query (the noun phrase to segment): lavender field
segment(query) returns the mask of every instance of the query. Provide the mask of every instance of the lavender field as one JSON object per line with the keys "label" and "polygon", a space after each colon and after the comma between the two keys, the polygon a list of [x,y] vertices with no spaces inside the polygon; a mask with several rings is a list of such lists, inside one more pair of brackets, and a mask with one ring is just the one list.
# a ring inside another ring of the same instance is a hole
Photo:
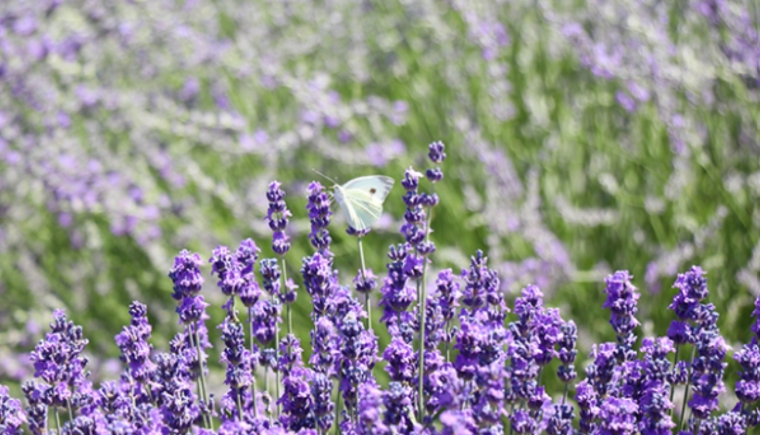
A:
{"label": "lavender field", "polygon": [[[751,0],[420,1],[67,0],[3,0],[0,11],[0,385],[0,433],[67,434],[658,434],[758,434],[760,378],[760,6]],[[396,180],[379,219],[367,230],[354,230],[333,196],[333,185],[314,169],[342,183],[359,176],[386,175]]]}

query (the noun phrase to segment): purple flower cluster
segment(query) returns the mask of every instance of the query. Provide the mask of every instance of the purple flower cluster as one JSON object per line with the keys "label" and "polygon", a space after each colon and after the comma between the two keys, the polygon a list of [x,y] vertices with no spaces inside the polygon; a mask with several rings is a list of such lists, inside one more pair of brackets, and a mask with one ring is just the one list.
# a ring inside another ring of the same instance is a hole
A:
{"label": "purple flower cluster", "polygon": [[[419,193],[420,175],[406,170],[404,184],[407,217],[402,231],[407,243],[390,247],[380,303],[390,341],[382,350],[374,330],[363,322],[372,306],[360,303],[361,289],[342,284],[329,249],[329,210],[320,185],[311,183],[307,208],[312,225],[313,254],[302,259],[300,277],[312,303],[311,357],[306,361],[300,339],[292,332],[279,339],[280,309],[294,301],[277,259],[262,259],[257,276],[258,247],[248,239],[234,252],[222,245],[210,257],[210,273],[217,276],[226,315],[219,328],[223,345],[219,358],[225,369],[223,396],[217,401],[207,380],[209,340],[201,256],[181,250],[170,271],[181,329],[170,343],[168,352],[157,352],[150,343],[152,330],[145,305],[135,301],[128,309],[133,320],[115,337],[125,367],[118,381],[104,382],[95,390],[87,377],[84,333],[60,311],[55,312],[50,331],[31,354],[37,380],[24,384],[25,408],[0,387],[0,429],[13,435],[26,428],[33,433],[76,433],[325,435],[330,432],[361,435],[530,434],[571,435],[577,433],[601,435],[667,434],[683,430],[691,434],[742,433],[759,422],[756,404],[760,396],[760,353],[755,326],[752,339],[733,356],[741,368],[735,389],[739,404],[728,412],[719,412],[729,349],[719,331],[715,307],[703,302],[709,294],[703,271],[696,267],[678,277],[672,309],[678,319],[664,337],[644,337],[637,350],[638,294],[630,273],[621,270],[606,278],[606,307],[612,312],[610,323],[618,341],[593,345],[583,380],[576,383],[578,328],[573,320],[563,320],[559,309],[545,306],[543,290],[533,284],[523,288],[510,311],[499,275],[483,252],[478,250],[458,277],[449,270],[439,271],[432,291],[427,295],[427,269],[433,244],[428,242],[430,212],[435,201]],[[279,185],[273,182],[268,195],[272,230],[284,232],[288,214]],[[688,383],[683,401],[691,416],[685,421],[683,410],[674,423],[673,385]],[[442,143],[430,145],[430,159],[438,165],[445,158]],[[679,346],[693,346],[693,359],[678,361]],[[235,309],[238,298],[249,311],[244,324]],[[442,181],[442,173],[438,167],[426,175],[430,182]],[[375,377],[381,368],[389,375],[387,385]],[[760,317],[759,299],[754,315]],[[276,383],[270,388],[271,372]]]}

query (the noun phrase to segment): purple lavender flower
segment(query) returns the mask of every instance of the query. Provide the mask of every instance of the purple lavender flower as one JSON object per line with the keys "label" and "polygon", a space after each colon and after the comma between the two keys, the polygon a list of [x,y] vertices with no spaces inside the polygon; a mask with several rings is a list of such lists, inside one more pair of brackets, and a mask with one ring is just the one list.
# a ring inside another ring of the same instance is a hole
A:
{"label": "purple lavender flower", "polygon": [[373,272],[371,268],[369,268],[363,271],[360,269],[357,274],[353,281],[355,290],[361,294],[368,294],[377,287],[377,276]]}
{"label": "purple lavender flower", "polygon": [[281,293],[281,282],[280,284],[281,273],[278,261],[273,258],[266,258],[261,260],[260,265],[260,273],[263,279],[262,283],[264,288],[272,297],[278,299],[281,303],[284,297]]}
{"label": "purple lavender flower", "polygon": [[260,300],[251,308],[253,333],[255,337],[261,344],[266,345],[270,343],[275,339],[276,331],[281,320],[279,315],[281,306],[268,300]]}
{"label": "purple lavender flower", "polygon": [[639,409],[642,415],[639,425],[639,429],[642,433],[659,434],[670,434],[675,425],[670,416],[673,405],[669,399],[670,386],[667,380],[670,368],[669,354],[674,351],[673,341],[666,337],[661,337],[656,339],[645,338],[642,343],[641,349],[645,354],[645,359],[643,364],[644,376],[642,392],[638,400]]}
{"label": "purple lavender flower", "polygon": [[398,248],[391,247],[388,255],[392,262],[387,265],[388,271],[388,275],[384,280],[384,284],[380,290],[382,296],[380,304],[384,309],[383,315],[380,320],[382,322],[388,322],[388,328],[392,335],[394,335],[394,331],[399,332],[399,327],[400,313],[405,312],[416,299],[417,294],[416,289],[408,285],[408,275],[404,269],[404,265],[408,256],[413,255],[409,250],[409,245],[399,245]]}
{"label": "purple lavender flower", "polygon": [[534,418],[527,410],[521,409],[517,409],[510,417],[510,424],[513,431],[518,434],[534,434],[538,426],[538,422]]}
{"label": "purple lavender flower", "polygon": [[[442,142],[438,141],[430,144],[429,147],[429,152],[428,156],[433,163],[437,165],[442,163],[445,159],[446,155],[444,152],[444,145]],[[426,171],[426,176],[430,181],[434,183],[439,182],[443,179],[443,173],[439,167],[435,167]]]}
{"label": "purple lavender flower", "polygon": [[[39,391],[43,393],[43,398],[41,402],[48,406],[54,407],[78,409],[90,403],[92,390],[91,384],[87,379],[88,374],[85,370],[88,359],[81,354],[89,341],[84,338],[82,328],[67,320],[64,310],[55,310],[53,322],[50,324],[51,332],[47,333],[44,340],[40,340],[30,357],[35,369],[35,377],[40,378],[47,383],[48,387],[40,387]],[[30,391],[37,389],[32,386]]]}
{"label": "purple lavender flower", "polygon": [[741,365],[740,379],[736,384],[736,394],[739,401],[749,407],[760,399],[760,347],[756,344],[745,344],[742,349],[734,354],[734,359]]}
{"label": "purple lavender flower", "polygon": [[[329,377],[322,373],[316,372],[312,372],[311,387],[311,392],[313,404],[313,416],[316,426],[321,432],[326,433],[332,425],[334,416],[334,404],[331,398],[333,385]],[[363,389],[360,385],[359,394],[359,411],[360,417],[362,412]],[[363,422],[365,426],[371,422]]]}
{"label": "purple lavender flower", "polygon": [[28,405],[25,409],[28,420],[28,426],[30,431],[36,435],[40,435],[47,433],[48,415],[48,407],[45,402],[49,386],[33,381],[28,381],[22,385],[22,389]]}
{"label": "purple lavender flower", "polygon": [[[461,392],[462,386],[456,370],[451,363],[447,362],[435,370],[426,370],[427,374],[425,378],[425,393],[429,399],[426,403],[428,415],[435,415],[436,412],[446,409],[452,409],[457,407],[462,396]],[[430,360],[426,356],[426,361]]]}
{"label": "purple lavender flower", "polygon": [[225,347],[219,361],[227,365],[225,383],[229,389],[222,400],[225,414],[235,417],[231,419],[242,420],[246,393],[255,381],[252,374],[253,357],[250,351],[246,348],[245,337],[242,324],[235,322],[228,316],[219,327],[222,333],[221,337]]}
{"label": "purple lavender flower", "polygon": [[386,408],[383,419],[383,423],[387,426],[392,433],[413,433],[416,426],[412,419],[413,413],[413,392],[412,388],[401,383],[397,382],[391,382],[384,393],[383,402]]}
{"label": "purple lavender flower", "polygon": [[302,366],[302,361],[301,357],[303,350],[298,339],[292,334],[288,334],[279,342],[279,356],[278,367],[280,372],[281,372],[286,376],[294,369]]}
{"label": "purple lavender flower", "polygon": [[572,405],[563,404],[557,405],[556,403],[553,407],[553,411],[549,419],[546,430],[549,435],[571,435],[573,432],[573,427],[572,423],[574,419],[574,413]]}
{"label": "purple lavender flower", "polygon": [[575,398],[579,406],[580,414],[579,428],[581,433],[585,434],[594,433],[596,429],[597,425],[596,421],[600,411],[597,404],[599,399],[595,389],[587,378],[576,386],[576,391]]}
{"label": "purple lavender flower", "polygon": [[212,266],[212,274],[215,274],[219,279],[217,285],[226,296],[234,297],[234,295],[239,294],[241,289],[245,285],[245,281],[241,275],[241,267],[238,265],[236,256],[225,246],[218,246],[213,252],[209,262]]}
{"label": "purple lavender flower", "polygon": [[[672,302],[668,308],[674,311],[678,319],[682,321],[689,321],[694,320],[695,312],[700,302],[708,296],[707,280],[704,276],[704,272],[699,266],[692,266],[690,270],[683,274],[678,274],[678,277],[673,286],[679,291],[674,297]],[[675,338],[671,337],[675,343],[677,342]]]}
{"label": "purple lavender flower", "polygon": [[312,353],[309,362],[316,372],[331,376],[334,372],[335,363],[338,351],[338,337],[333,322],[326,317],[319,317],[315,324],[311,334]]}
{"label": "purple lavender flower", "polygon": [[169,276],[172,280],[174,284],[174,292],[172,295],[175,300],[182,300],[183,298],[195,296],[200,292],[204,281],[200,268],[203,263],[199,254],[190,252],[183,249],[174,261],[174,265],[170,271]]}
{"label": "purple lavender flower", "polygon": [[322,185],[316,181],[312,181],[308,187],[308,200],[307,209],[311,225],[311,231],[309,234],[309,239],[312,245],[324,257],[332,257],[329,247],[332,240],[327,228],[329,225],[332,213],[330,210],[330,200]]}
{"label": "purple lavender flower", "polygon": [[329,257],[325,257],[318,252],[310,257],[303,257],[302,262],[301,273],[306,291],[312,299],[312,308],[313,306],[312,320],[316,323],[320,318],[328,315],[330,311],[334,309],[330,305],[334,291],[334,276]]}
{"label": "purple lavender flower", "polygon": [[175,433],[183,434],[188,432],[192,427],[197,419],[201,417],[201,409],[197,402],[197,398],[188,384],[181,380],[173,379],[170,384],[169,388],[163,392],[163,404],[162,409],[163,419],[168,428]]}
{"label": "purple lavender flower", "polygon": [[356,312],[352,310],[347,313],[338,326],[340,334],[340,357],[338,362],[339,366],[338,370],[340,382],[339,387],[345,404],[345,408],[349,413],[355,411],[358,398],[358,387],[367,380],[375,363],[376,355],[377,339],[370,331],[366,331]]}
{"label": "purple lavender flower", "polygon": [[410,168],[405,172],[405,176],[401,183],[407,193],[402,197],[407,208],[404,215],[405,223],[401,228],[401,232],[405,237],[408,244],[415,248],[422,243],[426,235],[425,222],[426,218],[426,214],[422,206],[418,192],[419,179],[423,175]]}
{"label": "purple lavender flower", "polygon": [[387,433],[388,428],[385,425],[382,419],[381,408],[383,404],[383,392],[376,384],[372,378],[360,385],[358,393],[358,418],[360,434],[364,435],[383,434]]}
{"label": "purple lavender flower", "polygon": [[399,337],[393,337],[390,343],[383,353],[383,359],[388,363],[385,368],[389,375],[392,381],[410,384],[415,378],[417,365],[415,352],[411,345]]}
{"label": "purple lavender flower", "polygon": [[156,369],[155,364],[149,359],[153,348],[149,341],[151,334],[152,328],[147,318],[147,306],[135,300],[130,306],[129,312],[132,317],[130,325],[124,328],[122,332],[116,335],[115,340],[121,351],[120,360],[128,365],[128,372],[131,378],[140,383],[145,390],[140,390],[133,392],[137,397],[138,404],[151,400],[148,384],[153,378]]}
{"label": "purple lavender flower", "polygon": [[691,365],[690,383],[694,393],[688,404],[697,419],[704,419],[709,417],[718,406],[718,395],[724,391],[723,374],[727,364],[723,361],[729,348],[720,334],[717,325],[718,316],[711,304],[704,305],[700,304],[694,311],[694,317],[696,321],[695,341],[696,353]]}
{"label": "purple lavender flower", "polygon": [[285,232],[288,222],[288,218],[293,215],[288,210],[284,200],[286,194],[281,188],[281,183],[274,181],[270,183],[266,196],[269,202],[269,206],[266,218],[269,224],[270,229],[274,232],[272,246],[273,251],[278,255],[282,256],[288,252],[290,248],[290,238]]}
{"label": "purple lavender flower", "polygon": [[0,385],[0,430],[3,434],[12,435],[19,435],[23,433],[22,425],[27,424],[27,417],[23,411],[20,401],[9,396],[9,391],[7,387]]}
{"label": "purple lavender flower", "polygon": [[493,323],[502,323],[508,311],[499,287],[500,283],[497,273],[487,267],[488,258],[484,256],[483,252],[478,250],[475,256],[471,256],[471,263],[470,268],[462,270],[461,277],[465,282],[465,286],[462,292],[462,303],[466,308],[469,315],[474,315],[477,310],[488,310],[491,317],[493,317]]}
{"label": "purple lavender flower", "polygon": [[446,347],[447,361],[449,358],[449,347],[453,337],[453,333],[451,329],[451,323],[459,306],[460,292],[460,284],[453,281],[453,274],[451,269],[447,269],[440,272],[436,281],[436,291],[433,295],[439,299],[436,305],[440,307],[442,319],[446,322],[441,340],[446,343]]}
{"label": "purple lavender flower", "polygon": [[752,313],[752,316],[755,317],[755,323],[751,327],[751,331],[755,334],[750,343],[760,345],[760,297],[759,295],[755,302],[755,308]]}
{"label": "purple lavender flower", "polygon": [[599,345],[594,345],[590,356],[594,359],[593,363],[586,368],[586,375],[598,396],[603,397],[610,393],[614,386],[612,381],[616,364],[616,343],[607,342]]}
{"label": "purple lavender flower", "polygon": [[563,383],[567,384],[575,379],[577,375],[574,366],[577,353],[576,347],[577,337],[577,328],[574,322],[572,320],[564,322],[560,328],[561,334],[561,338],[558,344],[558,357],[561,363],[558,369],[557,376]]}
{"label": "purple lavender flower", "polygon": [[478,432],[478,428],[472,416],[472,413],[470,409],[464,410],[448,410],[441,414],[440,420],[443,426],[442,435],[476,435]]}
{"label": "purple lavender flower", "polygon": [[616,351],[616,356],[619,362],[634,360],[636,356],[636,352],[632,348],[636,340],[636,336],[632,331],[640,325],[635,316],[637,312],[637,302],[640,296],[636,289],[631,282],[632,276],[626,271],[618,271],[613,275],[609,276],[605,279],[607,286],[605,290],[607,298],[602,308],[608,308],[612,311],[610,323],[617,334],[618,347]]}
{"label": "purple lavender flower", "polygon": [[634,401],[628,398],[607,397],[602,402],[600,409],[600,416],[599,435],[632,435],[636,433],[636,414],[638,411],[638,407]]}
{"label": "purple lavender flower", "polygon": [[282,413],[279,418],[284,427],[293,432],[297,432],[303,429],[313,429],[315,423],[312,411],[313,411],[314,404],[309,381],[311,374],[311,370],[301,367],[297,367],[286,374],[283,380],[283,385],[284,389],[282,397],[278,400],[278,404],[282,404]]}

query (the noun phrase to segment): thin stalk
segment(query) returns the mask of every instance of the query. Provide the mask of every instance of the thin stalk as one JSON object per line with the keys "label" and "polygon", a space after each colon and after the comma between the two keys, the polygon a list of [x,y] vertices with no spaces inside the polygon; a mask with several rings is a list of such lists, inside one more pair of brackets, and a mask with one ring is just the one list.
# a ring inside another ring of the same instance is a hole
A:
{"label": "thin stalk", "polygon": [[[426,307],[426,286],[427,264],[427,258],[423,257],[423,271],[421,283],[418,280],[418,292],[420,296],[419,302],[420,310],[420,324],[419,363],[418,388],[419,403],[418,407],[419,421],[423,421],[425,413],[424,392],[424,364],[425,342],[425,329]],[[425,242],[429,242],[430,232],[430,226],[432,219],[432,207],[428,207],[428,217],[425,228]]]}
{"label": "thin stalk", "polygon": [[[293,329],[292,326],[292,321],[291,304],[287,304],[287,318],[288,334],[291,334]],[[286,286],[287,282],[287,274],[286,263],[284,257],[282,259],[282,268],[283,286]]]}
{"label": "thin stalk", "polygon": [[265,389],[266,393],[268,393],[270,389],[269,382],[269,378],[268,374],[269,370],[269,366],[265,366]]}
{"label": "thin stalk", "polygon": [[450,336],[449,338],[450,330],[450,326],[448,321],[447,320],[446,329],[446,339],[447,337],[446,344],[445,352],[446,358],[446,362],[450,362]]}
{"label": "thin stalk", "polygon": [[562,399],[562,405],[564,405],[566,400],[568,390],[569,382],[565,382]]}
{"label": "thin stalk", "polygon": [[57,408],[54,408],[55,421],[56,425],[56,433],[59,434],[62,432],[60,430],[61,426],[59,414]]}
{"label": "thin stalk", "polygon": [[[357,237],[358,246],[361,262],[361,267],[362,281],[364,282],[366,279],[366,270],[364,254],[363,249],[362,236]],[[368,291],[365,295],[365,308],[367,312],[367,317],[366,322],[365,329],[369,330],[371,327],[371,309],[369,295]]]}
{"label": "thin stalk", "polygon": [[69,417],[69,420],[73,422],[74,419],[72,410],[71,405],[69,399],[67,399],[66,402],[67,409]]}
{"label": "thin stalk", "polygon": [[240,396],[240,392],[236,392],[236,401],[238,413],[238,417],[239,421],[243,421],[243,410]]}
{"label": "thin stalk", "polygon": [[[198,358],[199,367],[200,393],[203,401],[205,402],[206,406],[209,406],[206,383],[204,370],[203,369],[203,362],[202,352],[200,344],[200,340],[199,329],[196,324],[196,328],[190,328],[194,336]],[[207,428],[213,429],[213,425],[211,417],[206,414],[205,416],[207,419]]]}
{"label": "thin stalk", "polygon": [[[689,389],[689,383],[687,382],[684,389],[684,394],[682,408],[680,418],[679,416],[678,432],[681,432],[682,426],[684,420],[685,412],[685,408],[686,408]],[[693,347],[692,352],[692,356],[691,360],[693,361],[695,352],[697,347]],[[691,379],[691,370],[689,367],[689,374],[686,379]]]}
{"label": "thin stalk", "polygon": [[[257,417],[257,403],[256,380],[256,372],[255,368],[252,368],[252,374],[253,378],[252,387],[252,395],[253,411],[254,417]],[[254,355],[254,343],[253,326],[251,312],[251,308],[249,308],[249,320],[248,324],[249,330],[249,344],[250,350],[252,355]]]}
{"label": "thin stalk", "polygon": [[[277,367],[273,367],[275,374],[275,382],[276,380],[275,389],[275,407],[276,415],[279,419],[280,411],[280,407],[279,403],[280,395],[280,373]],[[275,352],[276,358],[275,365],[279,364],[279,345],[278,347],[279,339],[279,328],[275,328],[276,331],[275,344],[274,343],[276,354]]]}
{"label": "thin stalk", "polygon": [[[679,353],[681,345],[680,344],[676,345],[676,347],[673,368],[675,371],[678,362],[679,360]],[[671,403],[672,403],[674,396],[675,389],[675,385],[671,385],[670,397],[669,399]],[[670,413],[672,418],[673,409],[672,407]]]}
{"label": "thin stalk", "polygon": [[510,410],[510,418],[509,431],[509,435],[512,435],[513,433],[513,427],[512,423],[511,418],[514,413],[514,408],[515,406],[514,401],[511,405]]}
{"label": "thin stalk", "polygon": [[[340,419],[342,400],[341,401],[340,391],[338,394],[336,406],[335,421],[335,429],[334,433],[335,435],[339,435],[340,433]],[[342,382],[342,373],[339,377],[338,386],[339,389]]]}

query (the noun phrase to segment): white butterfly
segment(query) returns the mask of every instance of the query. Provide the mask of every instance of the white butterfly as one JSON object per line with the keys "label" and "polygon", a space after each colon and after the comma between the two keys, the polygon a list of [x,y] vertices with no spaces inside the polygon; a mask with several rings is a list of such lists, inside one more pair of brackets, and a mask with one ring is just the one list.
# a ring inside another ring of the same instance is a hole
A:
{"label": "white butterfly", "polygon": [[387,176],[374,175],[355,178],[342,185],[334,184],[334,197],[340,206],[349,226],[358,231],[367,229],[380,218],[383,208],[383,204],[394,184],[394,179]]}

